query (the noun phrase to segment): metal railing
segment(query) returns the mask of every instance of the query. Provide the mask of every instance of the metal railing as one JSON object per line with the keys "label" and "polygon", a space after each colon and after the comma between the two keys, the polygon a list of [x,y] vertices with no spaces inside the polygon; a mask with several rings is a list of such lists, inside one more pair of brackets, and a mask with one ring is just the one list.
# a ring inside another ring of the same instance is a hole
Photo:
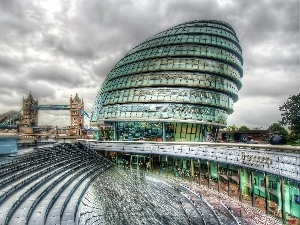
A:
{"label": "metal railing", "polygon": [[234,165],[262,171],[295,180],[299,180],[300,174],[300,146],[292,146],[270,145],[234,143],[192,142],[155,142],[133,141],[128,141],[124,142],[120,141],[104,141],[96,143],[92,142],[81,141],[82,144],[93,150],[99,151],[124,152],[129,153],[165,155],[177,157],[188,157],[192,158],[231,164]]}

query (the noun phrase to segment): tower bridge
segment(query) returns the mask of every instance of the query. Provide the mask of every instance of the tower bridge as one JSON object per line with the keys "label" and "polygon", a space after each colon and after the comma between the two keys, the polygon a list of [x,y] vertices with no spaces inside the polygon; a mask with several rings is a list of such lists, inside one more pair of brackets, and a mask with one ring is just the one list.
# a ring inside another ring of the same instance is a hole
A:
{"label": "tower bridge", "polygon": [[[39,132],[44,131],[51,133],[58,133],[58,129],[64,132],[68,135],[75,136],[79,136],[83,135],[82,127],[84,126],[84,116],[89,117],[88,115],[84,110],[84,102],[82,98],[81,100],[76,92],[74,99],[71,95],[69,104],[47,104],[39,105],[37,100],[32,96],[31,91],[25,99],[23,95],[22,108],[14,115],[8,118],[2,123],[0,123],[0,129],[18,129],[19,132],[25,134],[34,134]],[[40,110],[70,110],[70,126],[64,128],[52,127],[47,128],[39,126],[38,121],[38,114]]]}

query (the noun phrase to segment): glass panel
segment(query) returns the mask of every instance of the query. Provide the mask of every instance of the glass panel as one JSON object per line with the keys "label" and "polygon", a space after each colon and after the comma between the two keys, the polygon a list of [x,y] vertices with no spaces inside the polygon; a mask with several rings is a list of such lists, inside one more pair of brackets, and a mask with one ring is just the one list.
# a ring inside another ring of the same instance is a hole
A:
{"label": "glass panel", "polygon": [[191,181],[191,162],[189,158],[184,158],[182,161],[182,175],[185,180],[190,181]]}
{"label": "glass panel", "polygon": [[206,187],[208,187],[208,165],[206,160],[200,160],[200,184]]}
{"label": "glass panel", "polygon": [[152,169],[154,173],[159,174],[160,172],[161,160],[160,155],[152,155],[152,165],[153,169]]}
{"label": "glass panel", "polygon": [[124,153],[118,152],[116,154],[117,160],[116,158],[117,164],[117,166],[123,168],[121,167],[125,168],[125,164]]}
{"label": "glass panel", "polygon": [[198,184],[200,184],[200,168],[201,170],[200,165],[200,159],[194,159],[194,182]]}
{"label": "glass panel", "polygon": [[[252,172],[246,168],[241,168],[240,180],[241,184],[241,188],[242,202],[248,204],[248,205],[252,205],[253,194],[252,191],[252,180],[251,175],[252,177]],[[230,166],[230,169],[235,167]],[[230,188],[231,190],[231,185]]]}
{"label": "glass panel", "polygon": [[173,141],[175,140],[174,125],[173,123],[165,123],[165,135],[166,141]]}
{"label": "glass panel", "polygon": [[285,224],[299,224],[300,222],[300,182],[292,181],[291,181],[284,179],[284,210]]}
{"label": "glass panel", "polygon": [[279,177],[272,175],[268,175],[268,184],[267,186],[268,194],[267,198],[268,202],[268,214],[275,217],[279,219],[281,219],[282,204],[281,193],[281,182]]}
{"label": "glass panel", "polygon": [[98,128],[98,140],[109,141],[110,141],[114,140],[114,128],[112,124],[103,124],[105,125],[100,125]]}
{"label": "glass panel", "polygon": [[235,166],[229,166],[228,177],[229,175],[229,195],[234,198],[238,200],[239,200],[240,190],[240,183],[239,168]]}
{"label": "glass panel", "polygon": [[219,171],[218,173],[220,185],[220,192],[226,195],[228,194],[228,171],[227,164],[220,163],[219,166]]}
{"label": "glass panel", "polygon": [[176,178],[181,178],[183,177],[182,170],[182,159],[180,157],[176,157],[174,158],[175,160],[175,165],[174,163],[175,169],[175,174],[174,174]]}
{"label": "glass panel", "polygon": [[171,177],[174,176],[175,172],[175,169],[174,164],[175,166],[174,162],[175,164],[174,157],[172,156],[168,156],[167,159],[167,168],[168,176],[171,175]]}
{"label": "glass panel", "polygon": [[254,206],[264,212],[266,212],[266,201],[265,203],[266,194],[265,185],[266,187],[265,181],[265,177],[264,173],[258,171],[254,171],[256,172],[253,172],[254,176],[254,182],[253,180],[254,186],[254,190],[253,188],[254,194]]}
{"label": "glass panel", "polygon": [[133,169],[137,169],[138,161],[138,155],[131,155],[130,162],[130,167]]}
{"label": "glass panel", "polygon": [[209,168],[210,176],[210,188],[214,190],[217,190],[218,192],[218,176],[217,163],[215,162],[211,162],[208,164],[210,164]]}

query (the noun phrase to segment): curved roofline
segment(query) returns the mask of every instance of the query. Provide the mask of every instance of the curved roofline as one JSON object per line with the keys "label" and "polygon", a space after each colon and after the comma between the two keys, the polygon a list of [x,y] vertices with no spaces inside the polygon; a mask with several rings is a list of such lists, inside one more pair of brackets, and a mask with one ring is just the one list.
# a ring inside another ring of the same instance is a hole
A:
{"label": "curved roofline", "polygon": [[[226,37],[214,34],[212,35],[205,33],[193,33],[196,34],[201,35],[205,35],[217,37],[222,38],[228,41],[239,49],[240,52],[237,52],[232,49],[226,47],[221,45],[212,44],[208,44],[212,46],[217,46],[226,50],[230,51],[242,60],[242,49],[239,44],[240,43],[235,42],[230,39]],[[130,50],[124,57],[126,57],[144,49],[153,48],[153,46],[151,46],[143,48],[133,51],[133,50],[149,41],[158,40],[156,39],[167,37],[183,35],[188,35],[190,34],[179,33],[177,34],[172,34],[164,36],[157,37],[141,43]],[[192,44],[197,44],[194,42],[186,42],[184,43],[172,43],[156,45],[155,47],[157,46],[170,45],[187,44],[187,43]],[[203,44],[204,43],[199,43],[199,45]]]}
{"label": "curved roofline", "polygon": [[217,24],[222,25],[228,28],[236,35],[236,34],[233,28],[229,23],[219,20],[193,20],[195,21],[190,21],[179,24],[174,27],[186,24],[190,24],[202,22],[208,22]]}

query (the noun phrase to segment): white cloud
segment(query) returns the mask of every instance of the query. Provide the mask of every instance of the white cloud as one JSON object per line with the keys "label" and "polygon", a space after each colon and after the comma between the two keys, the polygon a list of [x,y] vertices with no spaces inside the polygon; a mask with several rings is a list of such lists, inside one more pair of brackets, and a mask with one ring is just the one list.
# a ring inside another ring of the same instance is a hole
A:
{"label": "white cloud", "polygon": [[[278,107],[287,99],[290,94],[297,94],[299,90],[299,0],[284,1],[280,0],[239,0],[223,1],[217,0],[170,0],[160,1],[110,0],[92,0],[88,1],[80,0],[55,0],[37,1],[9,0],[11,1],[0,1],[0,79],[0,113],[21,108],[21,99],[31,91],[39,100],[64,104],[68,103],[70,96],[76,93],[85,100],[86,111],[90,113],[97,92],[106,76],[115,64],[132,48],[153,35],[177,24],[193,20],[210,19],[222,20],[231,24],[236,32],[243,50],[244,70],[243,86],[239,94],[239,101],[234,104],[234,113],[228,117],[228,124],[255,126],[267,126],[280,119],[280,113]],[[50,111],[46,117],[39,118],[41,123],[65,120],[65,124],[69,123],[68,115],[60,116]]]}

